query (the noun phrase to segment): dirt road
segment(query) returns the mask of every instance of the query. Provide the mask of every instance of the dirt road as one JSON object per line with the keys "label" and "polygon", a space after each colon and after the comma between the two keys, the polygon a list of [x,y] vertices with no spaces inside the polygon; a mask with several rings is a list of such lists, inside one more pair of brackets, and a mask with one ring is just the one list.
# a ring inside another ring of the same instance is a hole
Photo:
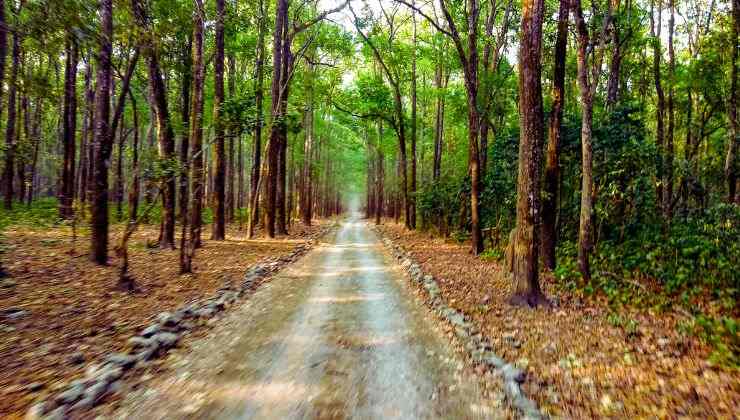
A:
{"label": "dirt road", "polygon": [[462,363],[432,323],[427,312],[408,290],[394,261],[384,253],[379,238],[362,222],[352,219],[344,223],[337,232],[295,264],[258,289],[243,305],[234,308],[209,334],[173,355],[175,367],[150,383],[149,387],[130,393],[114,416],[143,419],[176,418],[206,419],[284,418],[496,418],[504,416],[499,400],[484,398],[478,380],[463,373]]}

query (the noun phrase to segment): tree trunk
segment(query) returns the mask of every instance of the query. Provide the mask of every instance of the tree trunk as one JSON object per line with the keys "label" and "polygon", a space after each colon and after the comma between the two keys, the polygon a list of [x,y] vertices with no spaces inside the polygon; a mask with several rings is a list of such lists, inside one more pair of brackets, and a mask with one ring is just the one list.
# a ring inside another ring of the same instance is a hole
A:
{"label": "tree trunk", "polygon": [[[153,97],[153,101],[158,127],[159,159],[165,162],[172,162],[175,158],[175,150],[174,133],[170,120],[167,99],[167,92],[160,67],[158,52],[150,32],[151,28],[147,12],[140,0],[131,0],[132,7],[137,25],[144,31],[141,41],[141,46],[146,57],[150,88]],[[168,163],[165,167],[162,181],[163,213],[163,234],[159,246],[163,248],[175,248],[174,232],[175,228],[175,206],[176,176],[174,168]]]}
{"label": "tree trunk", "polygon": [[224,34],[225,0],[216,0],[215,50],[214,71],[214,102],[213,106],[214,136],[214,150],[213,159],[214,163],[213,216],[214,220],[212,234],[212,240],[225,240],[225,172],[226,166],[225,155],[224,129],[221,114],[221,109],[224,99]]}
{"label": "tree trunk", "polygon": [[110,94],[112,82],[112,66],[111,62],[113,31],[113,9],[112,0],[99,0],[99,12],[101,23],[99,42],[100,48],[97,59],[98,64],[96,84],[97,91],[96,98],[94,146],[95,154],[92,192],[91,245],[91,257],[93,261],[101,265],[107,264],[108,233],[109,228],[108,215],[108,168],[112,145],[112,138],[109,125],[110,109]]}
{"label": "tree trunk", "polygon": [[61,187],[59,193],[59,212],[60,218],[68,219],[73,217],[74,210],[73,206],[75,182],[76,131],[77,111],[77,94],[76,90],[78,58],[77,42],[72,33],[68,33],[65,42],[65,53],[66,57],[65,68],[63,127],[63,146],[64,154],[61,173]]}
{"label": "tree trunk", "polygon": [[518,162],[516,227],[512,245],[514,289],[510,301],[514,304],[535,306],[544,300],[539,284],[538,269],[540,202],[540,175],[541,147],[544,140],[542,92],[541,91],[541,56],[543,15],[545,11],[543,0],[522,0],[522,20],[521,41],[519,55],[519,80],[520,138]]}
{"label": "tree trunk", "polygon": [[92,82],[93,75],[92,66],[92,56],[87,61],[85,76],[85,115],[83,120],[82,139],[80,153],[78,188],[78,196],[82,204],[86,202],[88,195],[88,181],[92,157],[94,130],[94,116],[95,92]]}
{"label": "tree trunk", "polygon": [[411,161],[411,176],[409,200],[407,204],[408,208],[407,214],[410,219],[408,224],[412,229],[416,229],[416,201],[417,179],[417,158],[416,154],[417,132],[418,119],[417,116],[417,85],[416,80],[417,76],[416,65],[417,35],[416,14],[414,10],[412,13],[413,27],[412,51],[411,96]]}
{"label": "tree trunk", "polygon": [[727,184],[727,203],[735,203],[737,199],[737,177],[738,167],[736,156],[737,145],[740,140],[738,129],[737,104],[738,88],[737,80],[738,78],[739,55],[738,50],[738,33],[740,29],[740,0],[732,0],[732,14],[733,18],[732,35],[733,44],[731,70],[731,92],[728,107],[728,117],[730,121],[730,129],[724,168],[725,176]]}
{"label": "tree trunk", "polygon": [[[14,191],[14,174],[16,147],[17,99],[18,76],[20,64],[21,37],[20,32],[14,32],[13,37],[11,60],[12,60],[10,78],[8,82],[8,111],[6,129],[6,148],[5,153],[4,184],[4,205],[6,209],[11,210]],[[16,11],[16,22],[20,10]]]}
{"label": "tree trunk", "polygon": [[441,175],[441,169],[442,153],[444,134],[444,107],[445,105],[443,89],[443,65],[440,59],[435,68],[435,85],[436,91],[435,118],[434,158],[433,159],[433,179],[436,184],[439,180]]}
{"label": "tree trunk", "polygon": [[306,93],[307,103],[304,118],[305,133],[304,150],[304,157],[302,179],[301,203],[300,204],[302,222],[307,226],[311,226],[312,212],[312,185],[313,181],[312,176],[312,153],[314,138],[314,93],[313,89],[314,73],[314,64],[310,62],[307,65],[307,82]]}
{"label": "tree trunk", "polygon": [[137,105],[133,94],[129,89],[128,93],[131,103],[133,119],[133,133],[132,156],[132,174],[131,185],[129,189],[128,201],[129,221],[136,221],[138,217],[138,208],[140,189],[139,153],[139,125]]}
{"label": "tree trunk", "polygon": [[382,145],[383,133],[382,120],[379,119],[377,123],[378,134],[377,151],[377,156],[376,195],[377,193],[376,202],[376,211],[375,224],[380,226],[382,217],[384,216],[384,204],[384,164],[383,143]]}
{"label": "tree trunk", "polygon": [[260,191],[260,179],[262,170],[261,153],[261,144],[263,121],[263,99],[265,38],[267,15],[267,10],[264,0],[259,0],[259,24],[256,56],[255,65],[255,101],[257,112],[257,119],[254,130],[252,169],[250,183],[250,195],[249,212],[248,237],[253,238],[255,227],[259,219],[259,208],[258,203]]}
{"label": "tree trunk", "polygon": [[200,242],[202,225],[202,214],[204,190],[203,179],[204,174],[203,167],[203,134],[202,127],[204,104],[204,93],[205,65],[203,56],[204,44],[204,31],[205,11],[202,0],[196,0],[196,8],[193,15],[194,23],[192,60],[193,64],[193,88],[189,129],[190,143],[192,147],[190,160],[192,193],[189,217],[190,221],[190,235],[188,267],[195,249],[201,246]]}
{"label": "tree trunk", "polygon": [[665,140],[664,129],[665,101],[661,78],[661,42],[660,38],[662,25],[661,0],[658,0],[658,18],[656,23],[654,17],[655,0],[651,0],[651,36],[653,39],[653,68],[654,82],[657,96],[656,117],[657,124],[656,135],[656,143],[658,150],[658,155],[656,173],[657,182],[656,193],[656,197],[658,206],[662,212],[664,169],[665,146],[664,141]]}
{"label": "tree trunk", "polygon": [[[5,74],[7,54],[7,44],[8,28],[5,16],[5,0],[0,0],[0,87],[3,86],[5,82]],[[0,114],[2,114],[2,99],[3,89],[0,88]],[[6,165],[7,163],[7,158],[10,151],[9,149],[6,153]],[[5,171],[2,176],[6,176]],[[12,204],[12,198],[11,200],[11,206]]]}
{"label": "tree trunk", "polygon": [[[226,189],[225,204],[226,222],[233,222],[235,213],[235,192],[234,188],[235,184],[235,167],[234,144],[239,138],[235,132],[230,131],[228,137],[228,164],[226,170],[227,175],[225,189]],[[228,93],[230,98],[234,98],[236,91],[236,62],[234,55],[230,54],[227,59],[228,71]]]}
{"label": "tree trunk", "polygon": [[179,192],[178,196],[180,217],[181,223],[185,223],[188,216],[189,194],[189,150],[190,146],[189,141],[190,107],[192,80],[192,52],[193,46],[192,38],[188,37],[187,41],[183,47],[182,53],[181,96],[181,109],[182,129],[179,155],[180,164],[182,168],[179,181]]}
{"label": "tree trunk", "polygon": [[674,110],[675,68],[675,55],[673,37],[674,37],[675,17],[675,0],[670,0],[670,12],[668,34],[669,63],[668,100],[668,127],[665,145],[665,153],[664,169],[665,173],[664,186],[662,201],[663,215],[666,222],[670,223],[672,216],[673,186],[673,172],[675,119]]}
{"label": "tree trunk", "polygon": [[547,154],[545,172],[544,188],[545,192],[542,204],[542,244],[541,248],[543,265],[552,271],[556,265],[556,253],[557,231],[556,220],[557,213],[559,178],[559,156],[565,94],[565,66],[567,45],[569,6],[569,0],[560,0],[557,35],[555,47],[552,96],[553,101],[549,124]]}
{"label": "tree trunk", "polygon": [[[612,110],[618,101],[620,78],[622,56],[621,55],[621,43],[619,29],[615,19],[612,23],[611,39],[612,51],[609,75],[607,85],[607,108]],[[620,0],[608,0],[612,2],[612,8],[618,11]]]}

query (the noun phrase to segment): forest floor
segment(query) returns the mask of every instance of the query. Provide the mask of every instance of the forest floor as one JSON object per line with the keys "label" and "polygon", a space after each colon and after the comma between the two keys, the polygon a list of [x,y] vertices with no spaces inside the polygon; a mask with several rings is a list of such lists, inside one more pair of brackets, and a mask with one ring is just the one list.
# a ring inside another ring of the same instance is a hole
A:
{"label": "forest floor", "polygon": [[[133,294],[115,290],[120,260],[113,256],[108,267],[99,267],[87,259],[88,232],[80,231],[74,242],[70,226],[47,227],[22,225],[6,227],[3,232],[3,267],[9,275],[0,280],[0,406],[0,418],[23,418],[28,406],[37,398],[82,375],[84,366],[126,346],[126,340],[148,324],[157,313],[174,309],[186,302],[211,295],[229,282],[238,282],[250,265],[264,258],[276,258],[291,251],[293,247],[321,229],[320,224],[309,227],[294,225],[290,236],[269,240],[247,240],[244,233],[235,229],[227,232],[227,240],[222,242],[208,240],[210,228],[203,228],[204,247],[196,252],[193,275],[178,275],[179,250],[161,250],[147,246],[157,238],[158,226],[142,226],[129,242],[130,272],[141,290]],[[124,225],[119,224],[112,227],[111,244],[117,244]]]}
{"label": "forest floor", "polygon": [[553,303],[552,307],[535,309],[513,307],[506,302],[511,285],[501,262],[488,261],[470,254],[468,245],[431,237],[429,233],[409,232],[400,225],[389,223],[380,227],[384,235],[409,252],[424,271],[434,275],[448,304],[470,316],[490,340],[496,353],[529,372],[524,389],[538,404],[543,411],[555,417],[578,418],[610,417],[621,418],[736,418],[740,400],[740,378],[737,371],[708,362],[711,348],[680,327],[687,316],[681,310],[658,312],[629,306],[611,307],[603,296],[566,291],[548,274],[541,281],[544,292]]}

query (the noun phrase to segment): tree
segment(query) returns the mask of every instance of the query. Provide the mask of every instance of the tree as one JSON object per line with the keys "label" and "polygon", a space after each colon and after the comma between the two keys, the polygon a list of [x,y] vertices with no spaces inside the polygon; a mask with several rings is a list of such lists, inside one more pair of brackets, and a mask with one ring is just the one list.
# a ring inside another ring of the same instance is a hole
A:
{"label": "tree", "polygon": [[539,287],[538,268],[540,201],[540,174],[541,150],[544,139],[542,94],[541,89],[541,55],[544,2],[540,0],[522,0],[522,16],[521,41],[519,55],[519,84],[520,134],[517,188],[516,225],[513,245],[513,294],[509,300],[514,304],[535,306],[546,301]]}
{"label": "tree", "polygon": [[594,196],[592,136],[593,132],[593,104],[598,84],[603,55],[603,48],[611,15],[611,5],[603,20],[601,33],[597,38],[592,40],[585,21],[580,0],[573,0],[572,7],[578,41],[578,81],[580,96],[582,118],[581,127],[581,149],[582,169],[581,198],[578,243],[578,262],[580,273],[585,280],[590,280],[591,276],[589,258],[592,248],[593,201]]}
{"label": "tree", "polygon": [[556,228],[558,196],[560,173],[560,165],[559,158],[565,95],[566,51],[567,45],[569,7],[569,0],[560,0],[559,7],[553,71],[552,108],[550,115],[548,134],[549,139],[547,149],[542,207],[542,245],[541,249],[543,266],[553,271],[556,264],[556,249],[557,233]]}
{"label": "tree", "polygon": [[99,5],[100,24],[99,51],[97,57],[97,68],[95,106],[94,158],[93,170],[91,232],[91,259],[101,265],[107,264],[109,219],[108,212],[108,167],[112,146],[112,138],[109,125],[110,109],[110,95],[112,80],[112,65],[111,61],[113,30],[113,11],[112,0],[100,0]]}
{"label": "tree", "polygon": [[[4,175],[4,207],[11,210],[14,190],[14,173],[16,149],[17,100],[18,80],[21,57],[21,32],[16,30],[13,35],[11,58],[11,67],[10,78],[8,82],[8,107],[5,144],[6,145]],[[23,3],[21,3],[14,12],[15,19],[17,24]]]}
{"label": "tree", "polygon": [[214,154],[213,158],[215,163],[213,212],[214,217],[212,240],[225,240],[225,182],[226,162],[224,136],[224,129],[221,114],[224,98],[224,63],[225,59],[224,48],[224,32],[225,0],[216,0],[216,8],[215,49],[214,72],[214,102],[213,106],[214,136]]}
{"label": "tree", "polygon": [[59,199],[59,213],[61,218],[71,218],[73,214],[73,201],[75,193],[75,166],[76,144],[77,98],[76,84],[77,80],[78,54],[77,42],[73,34],[69,31],[65,43],[65,78],[63,124],[63,143],[64,157],[62,166],[60,194]]}
{"label": "tree", "polygon": [[731,77],[730,96],[728,106],[728,118],[730,122],[729,138],[727,141],[727,149],[724,167],[725,176],[727,184],[727,202],[732,203],[736,201],[737,191],[737,163],[736,152],[737,146],[740,141],[740,134],[738,128],[737,106],[738,98],[738,66],[740,66],[739,59],[738,44],[740,25],[740,5],[738,0],[732,0],[732,23],[731,38],[732,42],[731,71]]}
{"label": "tree", "polygon": [[162,236],[159,243],[160,248],[175,248],[174,235],[175,225],[175,195],[176,187],[174,162],[175,158],[175,149],[174,134],[170,119],[167,100],[167,92],[162,76],[159,59],[159,54],[155,46],[153,35],[147,10],[141,0],[131,0],[131,5],[137,25],[140,31],[140,43],[142,51],[146,57],[148,76],[158,128],[158,138],[161,168],[162,172],[161,177],[164,181],[162,194],[163,202],[163,222]]}

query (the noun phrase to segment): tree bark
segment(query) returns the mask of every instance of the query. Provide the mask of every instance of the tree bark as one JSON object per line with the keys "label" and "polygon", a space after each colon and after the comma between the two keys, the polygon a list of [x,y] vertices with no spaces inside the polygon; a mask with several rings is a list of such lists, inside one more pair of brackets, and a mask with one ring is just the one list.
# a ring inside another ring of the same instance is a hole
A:
{"label": "tree bark", "polygon": [[541,249],[543,265],[552,271],[556,265],[556,255],[557,229],[556,222],[560,173],[559,162],[559,157],[565,94],[565,67],[568,31],[569,0],[560,0],[554,61],[552,97],[553,100],[549,123],[547,154],[545,171],[544,188],[545,192],[542,203],[542,245]]}
{"label": "tree bark", "polygon": [[662,202],[663,215],[666,222],[670,223],[672,216],[673,186],[674,135],[675,127],[674,99],[675,81],[675,53],[673,40],[675,23],[675,0],[670,0],[670,14],[668,32],[669,71],[667,111],[668,115],[668,121],[667,134],[665,143],[665,156],[664,167],[665,175]]}
{"label": "tree bark", "polygon": [[513,294],[509,300],[514,304],[536,306],[544,300],[539,284],[538,267],[540,207],[540,175],[541,147],[544,140],[542,92],[541,91],[541,56],[543,15],[545,11],[543,0],[522,0],[522,18],[521,41],[519,55],[519,80],[520,138],[518,163],[516,228],[513,237]]}
{"label": "tree bark", "polygon": [[129,221],[136,221],[138,217],[138,209],[140,190],[139,150],[139,127],[138,112],[135,98],[132,92],[128,89],[128,95],[130,99],[133,119],[133,133],[132,156],[132,175],[131,184],[129,188],[128,201]]}
{"label": "tree bark", "polygon": [[201,246],[202,214],[204,190],[203,179],[204,174],[203,167],[203,135],[202,126],[204,107],[204,93],[205,65],[203,56],[204,44],[204,31],[205,11],[202,0],[195,0],[196,7],[193,17],[193,48],[192,52],[193,72],[193,82],[189,129],[190,143],[192,147],[190,160],[192,195],[189,215],[190,223],[190,238],[187,267],[189,273],[191,260],[196,248]]}
{"label": "tree bark", "polygon": [[650,15],[651,23],[651,36],[653,39],[653,72],[655,88],[657,97],[656,116],[656,143],[658,151],[656,173],[657,182],[656,191],[656,196],[658,207],[663,211],[662,205],[663,201],[664,164],[665,148],[664,140],[665,140],[664,128],[665,100],[661,77],[661,40],[660,40],[662,21],[661,0],[658,0],[658,18],[656,23],[654,16],[655,0],[651,0],[651,11]]}
{"label": "tree bark", "polygon": [[738,48],[738,33],[740,29],[740,0],[732,0],[732,35],[733,45],[732,49],[731,78],[731,93],[728,106],[728,116],[730,123],[730,129],[724,168],[725,176],[727,184],[727,203],[735,203],[737,199],[737,177],[738,167],[736,153],[738,142],[740,142],[740,134],[738,130],[737,104],[738,90],[738,66],[740,66]]}
{"label": "tree bark", "polygon": [[255,227],[259,219],[259,208],[258,203],[260,192],[262,165],[261,158],[262,148],[261,144],[263,121],[263,99],[265,40],[267,13],[266,5],[264,0],[259,0],[259,22],[257,46],[255,65],[255,101],[257,112],[257,119],[254,130],[252,166],[250,185],[249,219],[248,228],[248,237],[251,238],[254,236]]}
{"label": "tree bark", "polygon": [[141,47],[146,58],[149,81],[158,128],[159,157],[164,163],[164,172],[162,176],[163,190],[162,194],[163,202],[163,232],[159,247],[164,248],[175,248],[174,232],[175,228],[175,208],[176,176],[175,171],[171,164],[175,158],[175,147],[174,134],[170,119],[167,101],[167,90],[163,79],[159,61],[159,55],[154,42],[147,11],[140,0],[131,0],[132,7],[137,25],[142,29]]}
{"label": "tree bark", "polygon": [[444,132],[444,114],[445,100],[443,90],[445,86],[443,84],[443,64],[439,58],[435,68],[435,85],[436,91],[435,114],[435,130],[434,147],[433,170],[433,179],[436,184],[439,180],[441,175],[441,167]]}
{"label": "tree bark", "polygon": [[179,180],[179,191],[178,196],[180,217],[181,223],[185,223],[188,216],[189,194],[189,134],[191,98],[191,90],[193,81],[192,70],[193,62],[192,55],[193,43],[192,38],[190,35],[183,47],[182,54],[181,94],[180,98],[181,110],[182,130],[179,154],[180,164],[182,169]]}
{"label": "tree bark", "polygon": [[95,152],[92,193],[91,244],[91,259],[101,265],[107,264],[109,222],[108,217],[108,170],[112,144],[112,138],[109,125],[110,109],[110,94],[112,82],[112,66],[111,62],[113,31],[113,9],[112,0],[99,0],[99,12],[101,23],[101,28],[99,40],[99,51],[97,59],[98,64],[96,84],[97,91],[96,98],[94,146]]}
{"label": "tree bark", "polygon": [[412,229],[416,229],[416,201],[417,179],[417,154],[416,150],[418,117],[417,119],[417,62],[416,56],[417,44],[417,35],[416,12],[412,11],[413,30],[412,45],[411,82],[411,152],[411,176],[409,200],[407,204],[409,208],[407,212],[410,219],[409,225]]}
{"label": "tree bark", "polygon": [[[5,144],[6,142],[4,177],[4,205],[6,209],[11,210],[14,192],[14,175],[16,148],[17,100],[18,76],[20,64],[21,36],[20,32],[16,31],[13,36],[11,59],[11,69],[10,78],[8,82],[8,112],[7,119]],[[16,20],[21,10],[15,12]]]}
{"label": "tree bark", "polygon": [[87,202],[88,192],[88,181],[92,157],[94,130],[95,125],[94,120],[95,92],[92,82],[93,75],[92,64],[92,56],[87,61],[85,76],[85,113],[83,121],[82,136],[79,165],[78,194],[79,200],[83,203]]}
{"label": "tree bark", "polygon": [[59,193],[59,218],[68,219],[74,216],[73,204],[75,188],[76,127],[77,115],[77,94],[76,90],[78,57],[77,41],[71,32],[66,35],[65,46],[65,71],[63,125],[63,146],[64,154],[61,173],[61,185]]}
{"label": "tree bark", "polygon": [[216,0],[215,50],[214,71],[214,96],[213,107],[214,135],[214,150],[213,159],[214,163],[213,214],[214,219],[212,233],[212,240],[225,240],[225,175],[226,163],[224,133],[224,129],[221,114],[221,109],[224,99],[224,64],[225,60],[224,49],[224,34],[225,0]]}

